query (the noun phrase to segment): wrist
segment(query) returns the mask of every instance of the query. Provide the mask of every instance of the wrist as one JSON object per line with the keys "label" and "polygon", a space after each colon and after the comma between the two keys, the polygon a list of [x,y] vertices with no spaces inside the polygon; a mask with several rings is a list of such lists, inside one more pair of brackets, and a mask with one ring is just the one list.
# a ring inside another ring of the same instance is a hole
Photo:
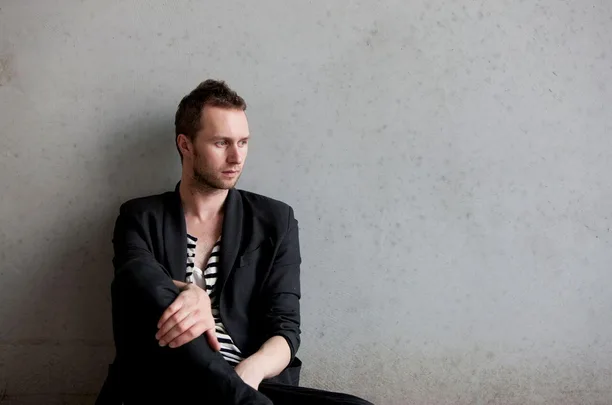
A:
{"label": "wrist", "polygon": [[259,351],[245,359],[250,365],[260,375],[262,379],[268,378],[270,373],[269,366],[269,360],[266,354]]}
{"label": "wrist", "polygon": [[180,289],[178,290],[182,292],[188,290],[195,284],[189,283],[179,283],[175,282],[175,285]]}

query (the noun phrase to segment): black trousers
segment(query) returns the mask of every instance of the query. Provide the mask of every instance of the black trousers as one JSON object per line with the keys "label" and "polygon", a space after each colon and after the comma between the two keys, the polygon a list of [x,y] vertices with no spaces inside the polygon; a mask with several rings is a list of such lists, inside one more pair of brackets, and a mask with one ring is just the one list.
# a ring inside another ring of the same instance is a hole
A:
{"label": "black trousers", "polygon": [[340,405],[372,405],[367,401],[350,395],[263,381],[258,392],[247,385],[221,355],[210,348],[205,338],[201,336],[187,344],[174,349],[159,346],[155,337],[157,323],[163,312],[174,300],[180,292],[170,279],[158,269],[145,266],[137,266],[136,270],[121,271],[116,275],[111,288],[114,334],[117,353],[113,376],[109,375],[96,404],[100,405],[107,404],[181,404],[224,405]]}

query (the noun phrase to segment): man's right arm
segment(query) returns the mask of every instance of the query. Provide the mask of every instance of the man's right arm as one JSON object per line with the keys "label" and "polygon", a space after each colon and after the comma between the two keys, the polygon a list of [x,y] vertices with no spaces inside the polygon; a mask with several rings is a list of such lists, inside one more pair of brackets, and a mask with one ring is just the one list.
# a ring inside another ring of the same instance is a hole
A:
{"label": "man's right arm", "polygon": [[[176,348],[160,347],[156,341],[157,323],[165,310],[177,299],[181,291],[173,281],[169,272],[153,255],[148,232],[145,214],[135,210],[133,206],[123,204],[117,219],[113,236],[115,277],[112,284],[113,327],[118,357],[132,379],[138,374],[133,371],[146,367],[148,373],[168,373],[168,369],[159,369],[162,362],[155,359],[164,359],[166,366],[171,362],[171,369],[182,368],[197,373],[197,380],[208,386],[201,392],[207,392],[220,403],[245,404],[271,404],[268,400],[245,384],[219,353],[213,351],[204,337],[200,336],[188,343]],[[123,381],[123,386],[138,391],[134,384],[139,382]],[[169,389],[184,390],[184,386],[178,387],[163,387]],[[142,387],[146,388],[147,383],[143,382]]]}
{"label": "man's right arm", "polygon": [[168,270],[163,267],[163,265],[156,260],[152,252],[152,247],[148,245],[150,244],[149,231],[145,227],[145,214],[131,207],[129,202],[124,204],[120,208],[120,213],[116,221],[113,236],[113,244],[114,252],[113,263],[116,276],[121,270],[128,269],[136,262],[156,267],[170,278],[172,278]]}
{"label": "man's right arm", "polygon": [[[178,297],[164,312],[161,316],[157,326],[159,330],[155,336],[162,346],[167,345],[172,348],[177,347],[188,342],[205,333],[210,346],[216,351],[220,350],[220,345],[216,336],[214,318],[212,314],[209,297],[205,291],[194,285],[188,285],[178,280],[174,280],[174,284],[182,291]],[[115,269],[115,274],[135,264],[139,266],[153,266],[158,268],[170,278],[170,272],[160,263],[156,260],[149,245],[148,229],[142,224],[146,221],[142,214],[140,219],[138,215],[131,214],[124,204],[120,210],[120,214],[116,222],[113,240],[115,255],[114,259]]]}

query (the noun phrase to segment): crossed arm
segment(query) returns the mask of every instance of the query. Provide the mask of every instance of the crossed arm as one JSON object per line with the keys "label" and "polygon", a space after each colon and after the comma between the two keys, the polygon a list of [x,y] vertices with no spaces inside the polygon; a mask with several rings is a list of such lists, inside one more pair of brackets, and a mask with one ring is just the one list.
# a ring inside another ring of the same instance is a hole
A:
{"label": "crossed arm", "polygon": [[[284,370],[294,357],[299,345],[299,300],[300,296],[299,277],[300,258],[297,221],[290,210],[287,230],[283,237],[263,291],[268,310],[263,319],[264,327],[268,332],[268,338],[257,351],[236,366],[235,371],[247,384],[256,389],[263,379],[274,377]],[[205,291],[195,285],[173,280],[174,285],[179,288],[180,292],[176,299],[164,311],[157,324],[156,338],[160,346],[167,346],[172,349],[179,348],[204,334],[211,349],[218,351],[220,347],[215,334],[215,323],[212,315],[210,300]],[[114,261],[116,270],[131,271],[125,266],[133,259],[152,261],[163,270],[163,266],[156,261],[147,244],[145,236],[147,231],[123,208],[117,221],[114,237],[115,256]],[[166,276],[170,278],[168,272],[164,269]]]}
{"label": "crossed arm", "polygon": [[[212,315],[210,299],[205,291],[196,285],[188,284],[174,280],[174,284],[182,291],[179,295],[163,314],[159,321],[157,326],[159,330],[155,336],[161,346],[167,346],[171,348],[177,348],[191,341],[200,335],[205,334],[208,342],[212,349],[216,351],[221,349],[215,333],[215,323]],[[244,381],[256,390],[263,379],[274,377],[284,370],[290,362],[291,350],[286,340],[279,336],[273,336],[266,341],[257,352],[245,359],[235,367],[235,371]]]}

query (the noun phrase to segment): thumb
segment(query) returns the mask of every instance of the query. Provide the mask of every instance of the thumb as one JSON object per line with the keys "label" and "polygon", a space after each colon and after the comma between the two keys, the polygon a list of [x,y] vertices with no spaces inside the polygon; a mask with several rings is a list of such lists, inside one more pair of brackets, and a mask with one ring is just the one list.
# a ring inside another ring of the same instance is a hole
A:
{"label": "thumb", "polygon": [[172,280],[175,285],[180,289],[181,289],[185,288],[188,284],[187,283],[175,280]]}
{"label": "thumb", "polygon": [[221,348],[216,335],[215,329],[213,328],[214,329],[210,329],[205,332],[208,343],[211,348],[215,351],[220,351]]}

